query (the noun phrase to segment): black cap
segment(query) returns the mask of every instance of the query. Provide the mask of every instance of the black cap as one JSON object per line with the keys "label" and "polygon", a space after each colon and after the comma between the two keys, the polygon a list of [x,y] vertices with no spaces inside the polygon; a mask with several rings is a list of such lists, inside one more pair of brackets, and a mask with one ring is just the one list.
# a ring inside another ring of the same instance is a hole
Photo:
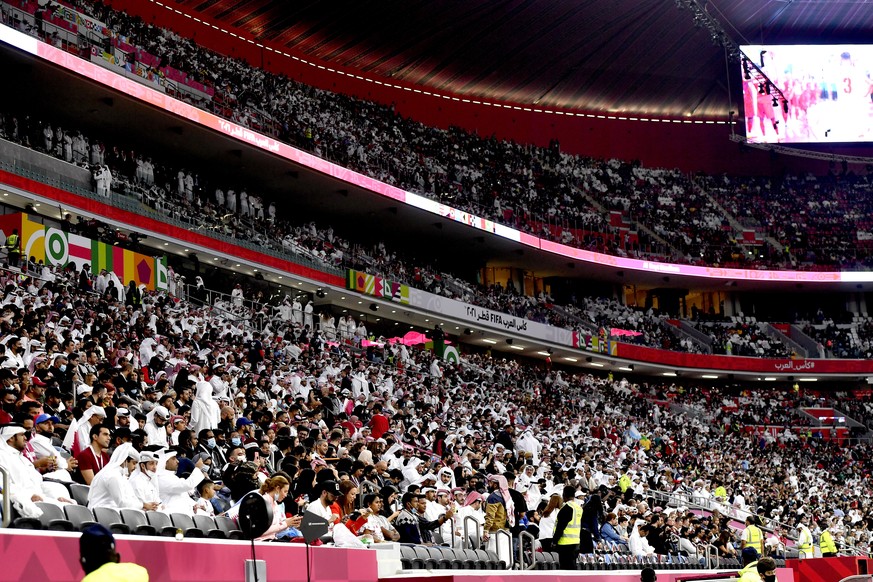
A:
{"label": "black cap", "polygon": [[79,541],[80,551],[80,555],[83,562],[98,566],[108,561],[110,556],[115,551],[115,541],[112,532],[104,526],[100,524],[94,524],[84,529]]}
{"label": "black cap", "polygon": [[322,482],[319,486],[319,494],[325,491],[331,493],[339,496],[340,492],[336,481],[331,480]]}

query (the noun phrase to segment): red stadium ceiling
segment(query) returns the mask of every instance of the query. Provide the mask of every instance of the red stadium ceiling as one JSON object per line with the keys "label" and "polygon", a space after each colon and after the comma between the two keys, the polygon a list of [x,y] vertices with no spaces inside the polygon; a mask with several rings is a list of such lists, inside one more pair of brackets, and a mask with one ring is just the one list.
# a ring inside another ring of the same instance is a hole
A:
{"label": "red stadium ceiling", "polygon": [[[691,13],[670,0],[514,0],[415,2],[392,0],[286,1],[272,0],[178,0],[179,8],[212,22],[220,22],[287,49],[340,66],[448,92],[498,100],[590,110],[676,115],[723,116],[737,105],[729,102],[725,52],[713,44],[706,30],[695,27]],[[705,5],[738,43],[835,42],[864,41],[873,29],[873,4],[860,0],[716,0]],[[739,65],[733,64],[729,75],[736,83]]]}

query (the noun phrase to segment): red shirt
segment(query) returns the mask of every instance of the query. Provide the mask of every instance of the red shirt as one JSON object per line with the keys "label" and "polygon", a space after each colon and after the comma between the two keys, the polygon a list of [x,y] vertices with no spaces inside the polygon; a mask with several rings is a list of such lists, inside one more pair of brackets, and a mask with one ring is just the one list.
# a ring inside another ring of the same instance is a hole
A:
{"label": "red shirt", "polygon": [[377,414],[373,416],[368,425],[371,429],[371,436],[375,439],[381,438],[383,434],[389,430],[390,426],[387,417],[381,414]]}
{"label": "red shirt", "polygon": [[92,470],[95,476],[104,466],[109,463],[110,457],[106,451],[101,452],[99,456],[95,456],[94,450],[89,446],[74,456],[78,462],[80,471],[88,470]]}

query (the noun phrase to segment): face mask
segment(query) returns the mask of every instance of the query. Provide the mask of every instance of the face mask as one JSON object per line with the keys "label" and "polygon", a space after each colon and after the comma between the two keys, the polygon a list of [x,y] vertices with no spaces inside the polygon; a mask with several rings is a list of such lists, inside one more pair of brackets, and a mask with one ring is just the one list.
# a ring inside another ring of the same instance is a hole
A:
{"label": "face mask", "polygon": [[66,364],[59,366],[59,370],[62,372],[65,372],[67,367]]}
{"label": "face mask", "polygon": [[768,576],[764,575],[766,576],[762,576],[763,581],[766,582],[775,582],[776,580],[776,575]]}
{"label": "face mask", "polygon": [[241,440],[239,437],[235,437],[231,439],[231,442],[233,446],[240,446],[242,441]]}
{"label": "face mask", "polygon": [[216,442],[215,438],[211,438],[206,441],[206,443],[207,447],[211,448],[215,448],[216,444]]}

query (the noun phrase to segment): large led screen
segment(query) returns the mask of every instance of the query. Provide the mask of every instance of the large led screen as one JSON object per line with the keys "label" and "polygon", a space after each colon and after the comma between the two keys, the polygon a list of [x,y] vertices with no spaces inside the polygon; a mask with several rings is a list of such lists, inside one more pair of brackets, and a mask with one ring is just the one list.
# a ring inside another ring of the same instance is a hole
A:
{"label": "large led screen", "polygon": [[[867,142],[873,141],[873,95],[871,77],[873,70],[873,45],[751,45],[740,47],[743,52],[782,93],[767,85],[753,67],[744,64],[740,74],[743,81],[743,120],[748,141],[758,143],[774,143]],[[783,105],[782,94],[788,106]]]}

